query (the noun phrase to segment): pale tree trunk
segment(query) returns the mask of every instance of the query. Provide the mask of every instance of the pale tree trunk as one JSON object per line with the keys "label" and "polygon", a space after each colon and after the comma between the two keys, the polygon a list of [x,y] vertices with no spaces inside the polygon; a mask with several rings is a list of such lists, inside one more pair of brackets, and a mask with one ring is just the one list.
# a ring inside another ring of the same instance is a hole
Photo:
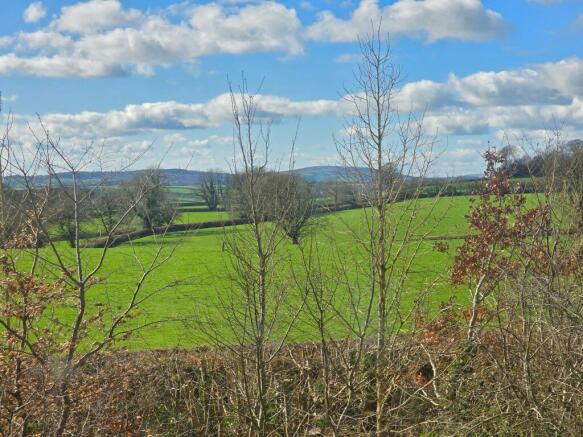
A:
{"label": "pale tree trunk", "polygon": [[[346,100],[351,103],[354,115],[347,123],[348,139],[336,143],[340,156],[348,170],[353,172],[363,190],[361,196],[368,208],[363,211],[366,222],[366,238],[355,229],[350,231],[369,258],[368,272],[370,291],[367,304],[371,309],[376,305],[375,347],[375,431],[378,436],[386,435],[388,431],[386,423],[388,391],[383,378],[389,365],[386,358],[394,338],[402,328],[403,322],[400,307],[404,279],[419,249],[423,236],[413,235],[423,221],[418,218],[427,219],[435,204],[429,205],[421,214],[418,202],[423,181],[432,162],[431,153],[434,140],[424,138],[421,119],[417,120],[411,113],[402,120],[396,108],[395,95],[400,79],[399,68],[392,63],[389,40],[382,36],[380,25],[373,28],[371,34],[360,42],[362,61],[355,73],[356,90],[346,90]],[[405,189],[410,191],[411,211],[398,212],[395,203],[402,199]],[[366,317],[360,339],[372,336],[368,328],[374,324]],[[420,241],[408,249],[408,244],[414,240]]]}

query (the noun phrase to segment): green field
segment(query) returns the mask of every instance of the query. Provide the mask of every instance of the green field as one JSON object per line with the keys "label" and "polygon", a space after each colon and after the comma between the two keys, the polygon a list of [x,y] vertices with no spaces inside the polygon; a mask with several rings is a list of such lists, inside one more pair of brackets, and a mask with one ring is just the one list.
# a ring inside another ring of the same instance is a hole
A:
{"label": "green field", "polygon": [[[209,342],[202,326],[205,315],[221,329],[224,312],[218,304],[232,289],[230,276],[231,266],[228,251],[222,251],[226,232],[245,232],[240,228],[213,228],[187,233],[175,233],[166,237],[163,244],[163,254],[173,253],[172,258],[152,274],[141,292],[141,296],[150,296],[127,326],[137,326],[145,322],[165,321],[159,324],[145,327],[131,337],[128,346],[136,349],[187,346]],[[99,276],[104,282],[95,286],[89,291],[88,299],[94,309],[98,305],[106,305],[113,314],[124,308],[140,270],[156,252],[159,241],[154,238],[146,238],[130,244],[125,244],[109,250],[104,267]],[[448,270],[460,239],[447,240],[450,246],[448,253],[440,253],[433,248],[434,241],[423,242],[406,282],[406,291],[403,296],[403,309],[409,308],[420,294],[433,283],[428,295],[429,306],[434,309],[453,295],[465,300],[466,292],[448,285]],[[359,233],[363,228],[364,210],[350,210],[318,217],[318,225],[311,231],[318,244],[324,268],[333,275],[332,265],[335,261],[352,267],[358,264],[358,248],[351,237],[351,229]],[[466,233],[465,215],[469,210],[469,197],[441,198],[433,209],[434,199],[421,199],[415,235],[426,234],[437,237],[458,237]],[[281,248],[282,256],[290,262],[282,263],[281,274],[291,289],[288,302],[291,308],[297,307],[299,300],[298,293],[292,283],[289,265],[299,266],[300,248],[286,243]],[[179,221],[205,221],[226,218],[226,213],[190,210],[180,216]],[[313,338],[315,331],[306,316],[301,316],[291,336],[295,341]],[[88,267],[96,263],[101,251],[97,249],[86,249],[83,253]],[[59,243],[66,263],[73,263],[73,252],[63,243]],[[407,202],[395,205],[394,217],[411,205]],[[359,282],[356,266],[347,273],[355,283]],[[53,268],[46,263],[43,267],[45,273],[50,274]],[[55,260],[45,247],[43,251],[48,260]],[[337,293],[339,300],[347,291],[341,287]],[[65,318],[70,311],[60,309]],[[338,335],[344,335],[339,329]],[[166,319],[181,319],[172,321]],[[226,328],[224,334],[228,337]]]}
{"label": "green field", "polygon": [[230,216],[228,212],[223,211],[191,210],[187,210],[179,213],[176,220],[177,223],[197,223],[209,221],[227,220]]}

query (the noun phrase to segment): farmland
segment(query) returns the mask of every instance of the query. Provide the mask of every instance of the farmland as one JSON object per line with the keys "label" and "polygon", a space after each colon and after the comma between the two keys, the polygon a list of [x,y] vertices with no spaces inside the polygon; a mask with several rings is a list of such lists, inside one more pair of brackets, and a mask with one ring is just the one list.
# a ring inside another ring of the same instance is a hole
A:
{"label": "farmland", "polygon": [[475,0],[295,1],[219,0],[175,2],[171,0],[3,1],[0,42],[0,436],[258,436],[375,436],[502,435],[583,436],[583,101],[581,44],[576,43],[583,19],[576,1],[532,0],[518,3]]}
{"label": "farmland", "polygon": [[[223,240],[229,232],[245,232],[240,228],[213,228],[183,233],[173,233],[165,236],[163,242],[163,254],[173,254],[146,282],[142,295],[153,294],[144,303],[129,324],[135,327],[146,321],[161,321],[141,329],[124,345],[134,349],[166,348],[206,343],[208,339],[199,324],[204,314],[220,326],[221,318],[219,299],[231,286],[229,275],[231,268],[228,251],[224,250]],[[466,233],[465,215],[470,207],[469,197],[441,198],[434,207],[435,199],[422,199],[421,210],[431,211],[429,217],[420,216],[424,223],[417,233],[448,238],[450,249],[444,254],[433,249],[434,240],[423,242],[407,282],[407,291],[403,299],[405,309],[409,308],[421,292],[430,288],[428,301],[434,310],[439,303],[456,296],[463,301],[466,297],[464,293],[448,284],[448,269],[460,237]],[[141,266],[154,256],[161,238],[148,237],[110,249],[100,276],[105,284],[93,287],[89,300],[93,309],[105,305],[116,314],[128,300],[134,281],[139,275]],[[317,243],[325,258],[336,253],[338,261],[353,258],[355,249],[352,243],[351,228],[361,229],[365,210],[355,209],[320,216],[311,236]],[[177,217],[177,221],[191,222],[215,220],[226,218],[226,212],[210,212],[201,208],[188,210]],[[310,340],[314,334],[312,326],[302,317],[291,336],[295,340]],[[297,266],[302,249],[284,241],[283,249]],[[95,263],[102,252],[98,249],[84,249],[83,254],[89,267]],[[60,250],[72,263],[73,251],[61,242]],[[297,294],[291,293],[292,304],[299,301]],[[398,208],[405,208],[408,202],[403,202]],[[69,312],[62,310],[65,318]],[[47,258],[52,260],[50,253]]]}

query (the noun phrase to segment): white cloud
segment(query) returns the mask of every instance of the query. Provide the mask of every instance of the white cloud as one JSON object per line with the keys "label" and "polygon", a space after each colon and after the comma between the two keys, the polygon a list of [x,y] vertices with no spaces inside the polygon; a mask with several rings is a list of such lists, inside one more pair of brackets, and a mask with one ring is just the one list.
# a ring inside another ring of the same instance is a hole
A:
{"label": "white cloud", "polygon": [[69,36],[61,34],[60,33],[48,30],[40,30],[35,32],[21,33],[16,40],[16,44],[14,48],[18,51],[39,50],[49,51],[56,50],[64,50],[72,47],[73,41]]}
{"label": "white cloud", "polygon": [[135,9],[124,10],[119,0],[91,0],[86,2],[74,4],[70,6],[66,6],[62,8],[60,17],[52,22],[50,26],[58,30],[77,33],[92,33],[99,30],[123,26],[143,18],[142,13]]}
{"label": "white cloud", "polygon": [[181,63],[193,63],[200,57],[212,54],[239,54],[257,52],[278,52],[290,55],[302,54],[303,48],[299,33],[301,24],[294,10],[272,1],[232,6],[226,6],[216,3],[188,7],[184,6],[174,8],[170,13],[180,14],[177,20],[171,20],[165,13],[143,12],[133,9],[124,9],[119,0],[92,0],[64,7],[48,26],[35,32],[22,32],[0,39],[0,46],[9,47],[11,52],[0,54],[0,75],[15,74],[25,74],[53,77],[101,77],[132,74],[153,75],[155,67]]}
{"label": "white cloud", "polygon": [[[0,53],[0,75],[19,74],[53,77],[102,77],[135,74],[147,76],[155,73],[156,67],[181,63],[193,65],[199,57],[214,54],[239,54],[259,52],[276,52],[293,56],[303,53],[303,31],[311,39],[335,41],[354,41],[358,35],[370,31],[370,22],[382,16],[387,30],[394,34],[403,34],[415,37],[421,36],[431,42],[444,38],[467,40],[483,40],[499,35],[506,28],[502,17],[497,13],[484,7],[479,0],[399,0],[381,9],[378,0],[362,0],[348,21],[340,19],[327,12],[321,13],[317,21],[307,28],[303,27],[294,9],[276,1],[217,0],[206,4],[177,3],[161,11],[145,11],[124,7],[120,0],[90,0],[63,6],[48,25],[33,32],[22,32],[0,37],[0,47],[9,48]],[[36,2],[30,5],[31,17],[38,17],[43,3]],[[346,55],[338,58],[340,62],[348,60]]]}
{"label": "white cloud", "polygon": [[450,107],[462,108],[499,106],[504,107],[532,105],[550,105],[569,106],[575,97],[583,98],[583,59],[573,58],[553,63],[538,64],[527,68],[494,72],[480,72],[461,78],[452,73],[444,83],[424,80],[407,84],[401,89],[398,99],[402,109],[419,111],[427,108],[430,112]]}
{"label": "white cloud", "polygon": [[179,133],[173,133],[175,134],[165,135],[164,138],[164,143],[169,145],[187,143],[193,146],[200,147],[206,147],[214,145],[225,145],[232,144],[233,138],[231,137],[215,135],[208,137],[200,139],[189,139],[185,136]]}
{"label": "white cloud", "polygon": [[201,35],[206,36],[209,52],[236,53],[243,53],[253,51],[280,51],[295,55],[302,53],[303,49],[299,39],[298,34],[301,24],[295,11],[273,1],[268,1],[255,5],[248,5],[231,14],[227,14],[219,5],[211,4],[193,7],[189,12],[191,26]]}
{"label": "white cloud", "polygon": [[[83,137],[88,140],[140,134],[151,132],[190,130],[196,129],[215,128],[231,121],[232,115],[230,94],[222,94],[204,103],[182,103],[171,101],[128,105],[121,110],[114,110],[106,112],[96,112],[86,111],[78,113],[49,113],[42,116],[43,122],[50,132],[63,138]],[[283,97],[264,95],[256,95],[257,119],[278,121],[284,118],[295,118],[303,116],[342,115],[342,102],[331,100],[293,101]]]}
{"label": "white cloud", "polygon": [[352,63],[357,61],[361,59],[361,55],[360,54],[352,53],[345,53],[347,54],[342,54],[338,56],[335,58],[335,62],[340,63]]}
{"label": "white cloud", "polygon": [[[477,146],[471,141],[475,135],[497,135],[501,132],[537,132],[560,125],[570,132],[583,132],[583,59],[573,58],[551,63],[539,64],[513,70],[481,72],[462,77],[451,74],[445,82],[419,81],[406,84],[399,90],[396,99],[400,110],[425,111],[425,126],[428,131],[442,134],[468,136],[468,142],[458,142],[450,158],[459,160],[467,158],[467,150]],[[228,144],[226,137],[208,136],[202,139],[191,140],[189,130],[222,130],[232,123],[230,94],[221,94],[205,102],[186,103],[167,101],[128,105],[121,109],[104,112],[52,113],[42,115],[43,121],[54,135],[77,144],[112,138],[117,142],[136,136],[164,135],[164,144],[174,143],[173,150],[198,148],[209,151],[213,146]],[[298,101],[275,95],[258,95],[254,97],[258,107],[256,115],[259,119],[277,121],[288,118],[327,116],[337,117],[350,116],[351,106],[342,98],[336,100],[322,99]],[[24,127],[27,120],[21,115],[16,120]]]}
{"label": "white cloud", "polygon": [[[47,113],[40,116],[51,137],[58,138],[62,148],[73,158],[81,157],[89,145],[96,145],[90,150],[103,149],[103,155],[117,164],[139,157],[153,143],[152,149],[140,162],[140,166],[157,164],[156,160],[164,156],[163,166],[185,167],[192,158],[191,167],[198,168],[224,167],[233,153],[230,126],[232,122],[230,94],[221,94],[210,100],[200,103],[158,102],[129,105],[121,109],[104,112],[86,111],[78,113]],[[283,97],[264,95],[255,95],[255,101],[259,107],[256,113],[258,121],[281,121],[287,118],[295,119],[301,116],[343,115],[343,102],[334,100],[294,101]],[[35,146],[35,140],[28,127],[29,121],[33,130],[42,137],[41,128],[32,116],[17,114],[11,134],[13,140],[27,148],[31,157]],[[209,131],[217,133],[204,135]]]}
{"label": "white cloud", "polygon": [[[560,87],[554,74],[547,74],[546,67],[542,68],[495,72],[480,72],[461,79],[451,74],[447,84],[457,96],[460,101],[477,106],[503,105],[507,106],[533,103],[546,104],[568,104],[572,99],[572,93]],[[560,65],[552,65],[558,71],[562,69]]]}
{"label": "white cloud", "polygon": [[[396,102],[400,110],[424,111],[427,129],[445,134],[484,134],[500,129],[538,129],[552,126],[556,122],[571,126],[583,126],[583,60],[575,58],[552,63],[534,65],[527,68],[494,72],[480,72],[461,78],[452,73],[444,83],[425,80],[405,84],[396,95]],[[200,103],[182,103],[174,101],[158,102],[129,105],[122,109],[105,112],[83,112],[75,114],[45,114],[42,120],[61,137],[81,136],[80,131],[89,138],[131,135],[147,132],[213,128],[219,127],[231,121],[231,103],[229,94],[221,94],[208,101]],[[295,101],[285,97],[269,95],[259,95],[255,97],[258,106],[257,117],[261,119],[279,120],[287,117],[336,116],[348,116],[352,107],[343,99],[333,100],[322,99]],[[50,68],[84,68],[95,73],[95,68],[89,64],[66,65],[67,59],[56,58],[65,65],[57,64],[55,58],[47,58],[45,62],[54,64]],[[27,68],[32,69],[36,66],[30,61]]]}
{"label": "white cloud", "polygon": [[10,36],[0,36],[0,48],[7,46],[9,46],[14,43],[14,38]]}
{"label": "white cloud", "polygon": [[404,35],[421,38],[431,42],[447,38],[468,41],[478,41],[487,40],[501,35],[506,29],[506,24],[500,14],[484,7],[480,0],[399,0],[383,8],[379,6],[379,0],[361,0],[360,4],[351,14],[349,19],[345,20],[337,17],[328,11],[320,13],[318,20],[308,28],[307,34],[311,39],[324,41],[339,42],[350,42],[355,41],[361,36],[371,32],[371,24],[382,18],[383,29],[393,35]]}
{"label": "white cloud", "polygon": [[479,152],[474,148],[460,148],[452,150],[445,151],[443,155],[449,158],[454,159],[458,161],[471,161],[479,158]]}
{"label": "white cloud", "polygon": [[583,101],[575,98],[570,105],[532,105],[510,106],[493,106],[465,108],[454,108],[428,113],[425,118],[425,126],[431,131],[436,130],[443,134],[459,135],[472,134],[488,134],[494,130],[517,129],[526,130],[554,128],[558,124],[572,127],[583,126]]}
{"label": "white cloud", "polygon": [[432,110],[447,106],[457,103],[451,89],[445,84],[427,80],[416,81],[404,85],[396,96],[397,102],[401,110],[410,111],[417,111]]}
{"label": "white cloud", "polygon": [[485,144],[481,141],[473,138],[470,144],[463,144],[458,141],[455,148],[445,150],[440,153],[436,162],[436,167],[430,170],[432,176],[455,176],[480,173],[480,168],[483,161],[482,156],[482,152],[485,148]]}
{"label": "white cloud", "polygon": [[516,129],[525,130],[550,128],[558,124],[568,127],[583,127],[583,59],[571,58],[552,63],[540,64],[518,69],[493,72],[480,72],[463,77],[450,74],[446,82],[422,81],[408,83],[402,87],[396,98],[400,110],[426,111],[425,121],[427,129],[445,134],[460,135],[487,134],[495,130],[506,129]]}
{"label": "white cloud", "polygon": [[232,154],[232,147],[224,147],[232,144],[232,137],[216,135],[200,138],[190,138],[180,133],[172,133],[164,136],[162,142],[167,151],[164,165],[167,167],[172,166],[180,168],[194,168],[202,170],[206,170],[217,167],[226,170],[228,159]]}
{"label": "white cloud", "polygon": [[17,95],[2,95],[1,98],[3,102],[14,102],[19,99]]}
{"label": "white cloud", "polygon": [[19,57],[13,54],[0,55],[0,75],[6,75],[22,73],[39,76],[48,77],[82,77],[86,78],[119,76],[127,74],[127,72],[122,65],[104,63],[99,61],[88,59],[76,59],[61,55],[47,56],[39,56],[31,58],[27,58]]}
{"label": "white cloud", "polygon": [[40,20],[46,16],[46,10],[43,5],[41,1],[37,1],[32,3],[27,7],[23,13],[23,18],[26,23],[32,23],[36,22]]}

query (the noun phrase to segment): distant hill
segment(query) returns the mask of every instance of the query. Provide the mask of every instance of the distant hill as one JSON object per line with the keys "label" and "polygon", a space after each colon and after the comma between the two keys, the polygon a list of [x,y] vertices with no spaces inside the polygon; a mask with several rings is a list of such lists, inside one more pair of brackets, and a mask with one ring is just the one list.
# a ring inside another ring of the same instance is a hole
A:
{"label": "distant hill", "polygon": [[[141,170],[134,171],[106,172],[79,172],[77,176],[80,182],[87,185],[96,184],[118,185],[136,176]],[[316,166],[298,169],[293,171],[309,181],[314,182],[323,182],[346,177],[346,171],[344,167],[336,166]],[[208,173],[204,171],[176,169],[161,169],[162,172],[169,186],[190,186],[200,184]],[[69,172],[58,173],[59,177],[64,184],[69,185],[73,183],[73,174]],[[15,186],[22,185],[22,177],[18,176],[11,176],[6,178],[6,182],[10,185]],[[40,184],[44,184],[48,181],[46,176],[36,176],[35,183]],[[228,173],[219,173],[220,176],[228,177]],[[368,170],[362,169],[364,173]]]}
{"label": "distant hill", "polygon": [[[97,184],[114,185],[118,185],[131,179],[141,172],[139,169],[134,171],[95,172],[79,172],[77,175],[80,183],[88,185]],[[191,170],[173,169],[161,169],[162,172],[169,186],[190,186],[200,184],[209,172]],[[69,172],[57,173],[63,184],[70,185],[73,183],[73,174]],[[6,182],[10,185],[15,186],[22,185],[22,177],[18,176],[11,176],[6,178]],[[35,176],[35,184],[45,184],[47,181],[47,176]],[[227,176],[227,173],[221,175]]]}
{"label": "distant hill", "polygon": [[485,176],[482,174],[468,174],[470,175],[465,175],[457,177],[457,179],[465,180],[466,181],[480,180]]}
{"label": "distant hill", "polygon": [[[350,179],[354,178],[354,172],[351,176],[344,167],[338,166],[313,166],[292,170],[297,174],[303,177],[310,182],[325,182],[340,179]],[[77,175],[80,182],[87,185],[97,184],[118,185],[136,176],[140,171],[137,170],[133,171],[107,172],[79,172]],[[161,169],[162,172],[169,186],[189,186],[201,184],[208,172],[203,171],[176,169]],[[6,178],[6,184],[13,186],[21,186],[23,181],[21,176],[11,176]],[[67,172],[57,174],[64,184],[69,185],[73,183],[73,174]],[[46,176],[37,176],[35,180],[36,184],[44,184],[48,181]],[[469,175],[458,178],[467,180],[480,179],[479,175]],[[369,170],[365,168],[359,168],[358,171],[364,175],[368,174]],[[221,176],[228,177],[228,173],[220,173]]]}
{"label": "distant hill", "polygon": [[[323,182],[332,181],[338,179],[349,179],[354,178],[354,172],[352,172],[352,177],[349,171],[345,167],[339,166],[313,166],[294,170],[294,172],[311,182]],[[369,170],[365,168],[359,168],[358,171],[365,175],[369,173]]]}

